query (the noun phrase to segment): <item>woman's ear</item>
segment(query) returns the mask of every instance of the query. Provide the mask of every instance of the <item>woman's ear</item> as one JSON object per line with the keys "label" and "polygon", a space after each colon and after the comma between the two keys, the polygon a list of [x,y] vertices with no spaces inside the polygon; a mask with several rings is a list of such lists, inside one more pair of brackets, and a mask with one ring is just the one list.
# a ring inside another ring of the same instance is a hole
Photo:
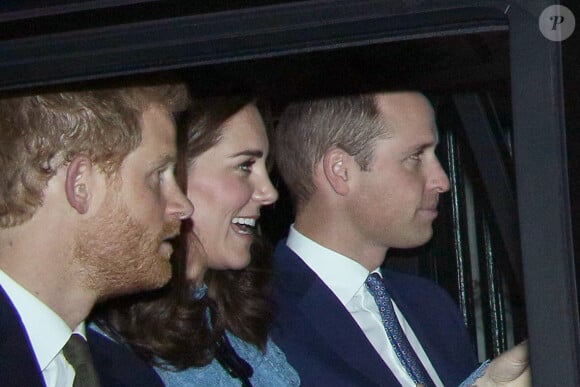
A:
{"label": "woman's ear", "polygon": [[337,147],[333,147],[326,152],[323,157],[323,168],[326,179],[334,191],[340,195],[346,195],[349,191],[349,165],[351,157],[347,152],[342,149]]}
{"label": "woman's ear", "polygon": [[81,155],[76,157],[68,164],[65,186],[67,199],[70,205],[80,214],[84,214],[89,210],[91,192],[90,191],[90,176],[93,172],[93,168],[92,161],[86,156]]}

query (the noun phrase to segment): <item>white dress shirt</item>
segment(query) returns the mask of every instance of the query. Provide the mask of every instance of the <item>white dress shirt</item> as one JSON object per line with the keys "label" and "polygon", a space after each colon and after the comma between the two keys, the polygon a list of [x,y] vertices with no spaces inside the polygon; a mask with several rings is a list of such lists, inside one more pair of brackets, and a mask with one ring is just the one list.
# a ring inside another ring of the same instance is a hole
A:
{"label": "white dress shirt", "polygon": [[[24,326],[47,387],[72,387],[75,374],[74,370],[64,357],[62,350],[72,333],[65,321],[50,308],[1,270],[0,271],[0,285],[7,294],[19,315]],[[73,331],[86,338],[84,321]]]}
{"label": "white dress shirt", "polygon": [[[313,241],[296,230],[292,224],[287,240],[287,244],[322,281],[335,295],[345,307],[359,326],[371,344],[395,376],[402,386],[416,386],[400,362],[390,343],[384,328],[379,310],[373,297],[365,286],[365,282],[369,274],[368,270],[356,261],[329,249]],[[402,328],[414,350],[435,384],[439,387],[444,386],[411,328],[393,300],[394,309]],[[377,267],[375,271],[380,273]]]}

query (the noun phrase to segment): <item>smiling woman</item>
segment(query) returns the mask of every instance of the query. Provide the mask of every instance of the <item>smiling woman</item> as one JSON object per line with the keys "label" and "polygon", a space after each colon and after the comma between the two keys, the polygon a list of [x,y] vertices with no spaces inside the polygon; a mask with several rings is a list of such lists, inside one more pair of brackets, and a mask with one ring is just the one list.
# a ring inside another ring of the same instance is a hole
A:
{"label": "smiling woman", "polygon": [[[197,117],[198,111],[194,112],[189,128],[189,156],[187,195],[196,206],[197,210],[193,218],[193,231],[200,239],[208,258],[207,266],[211,269],[242,269],[250,263],[250,246],[253,240],[254,228],[259,217],[261,207],[271,204],[277,200],[278,195],[269,179],[266,164],[269,149],[265,126],[258,110],[253,103],[249,103],[233,114],[216,129],[207,126]],[[216,137],[210,142],[215,142],[214,146],[196,157],[194,142],[204,136]],[[200,116],[207,115],[210,109],[206,102],[201,102],[195,110],[207,108],[207,112]],[[209,99],[209,103],[213,104],[217,102]]]}
{"label": "smiling woman", "polygon": [[257,225],[261,208],[275,202],[279,196],[269,179],[266,164],[269,148],[265,125],[256,105],[250,97],[229,97],[209,98],[194,102],[183,127],[183,141],[187,195],[196,208],[190,222],[183,227],[174,258],[176,270],[170,287],[160,294],[131,299],[132,305],[116,301],[100,323],[108,333],[132,346],[134,350],[153,364],[168,386],[194,385],[215,385],[294,386],[299,384],[298,376],[279,349],[269,338],[273,309],[267,292],[271,275],[270,249],[261,238]]}

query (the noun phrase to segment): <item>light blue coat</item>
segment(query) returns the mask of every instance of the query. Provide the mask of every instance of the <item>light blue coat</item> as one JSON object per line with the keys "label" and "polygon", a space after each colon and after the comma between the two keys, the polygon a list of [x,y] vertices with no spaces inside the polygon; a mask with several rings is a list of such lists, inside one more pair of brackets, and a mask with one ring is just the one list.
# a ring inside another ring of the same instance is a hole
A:
{"label": "light blue coat", "polygon": [[[298,374],[287,361],[284,354],[273,341],[268,340],[265,354],[255,346],[245,342],[228,332],[228,337],[233,348],[239,356],[250,364],[254,370],[250,381],[253,387],[273,387],[300,386],[300,381]],[[231,377],[221,366],[215,359],[205,367],[191,367],[182,371],[176,372],[160,368],[155,368],[167,387],[194,386],[237,387],[241,385],[240,381]]]}

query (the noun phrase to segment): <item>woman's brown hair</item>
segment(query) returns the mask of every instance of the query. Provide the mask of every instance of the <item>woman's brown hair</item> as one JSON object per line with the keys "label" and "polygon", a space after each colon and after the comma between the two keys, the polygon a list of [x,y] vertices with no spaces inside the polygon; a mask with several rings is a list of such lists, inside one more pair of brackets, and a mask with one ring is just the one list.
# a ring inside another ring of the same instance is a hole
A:
{"label": "woman's brown hair", "polygon": [[[264,351],[269,330],[273,319],[272,306],[268,295],[271,275],[271,247],[262,237],[256,236],[251,248],[251,262],[246,268],[239,270],[216,270],[208,269],[199,281],[187,281],[186,270],[199,271],[195,268],[187,268],[188,256],[196,258],[188,260],[204,266],[205,258],[203,247],[192,231],[191,221],[185,221],[182,226],[182,232],[175,242],[175,251],[172,258],[173,276],[168,285],[161,290],[112,300],[98,308],[95,315],[98,325],[114,338],[131,346],[135,352],[153,365],[172,368],[176,370],[207,365],[214,359],[218,341],[227,329],[246,342],[256,345]],[[198,156],[217,144],[222,136],[222,123],[246,106],[256,102],[253,98],[242,96],[223,96],[195,101],[183,121],[178,132],[180,156],[176,172],[179,181],[185,188],[187,171]],[[194,296],[201,283],[207,284],[207,294]],[[210,320],[210,307],[213,312]]]}

